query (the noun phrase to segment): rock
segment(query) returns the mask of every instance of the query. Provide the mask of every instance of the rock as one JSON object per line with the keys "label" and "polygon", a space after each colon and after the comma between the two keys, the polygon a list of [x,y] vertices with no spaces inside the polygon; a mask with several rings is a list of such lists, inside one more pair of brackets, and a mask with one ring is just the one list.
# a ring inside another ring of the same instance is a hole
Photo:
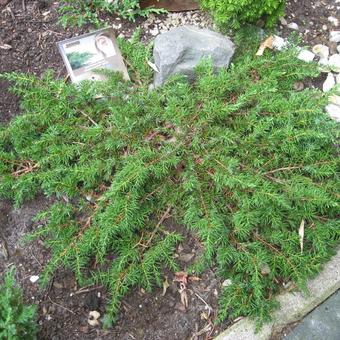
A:
{"label": "rock", "polygon": [[329,47],[325,45],[319,44],[317,45],[316,45],[312,48],[312,52],[316,54],[321,59],[327,59],[329,56]]}
{"label": "rock", "polygon": [[340,41],[340,31],[332,31],[330,32],[330,36],[329,40],[332,42],[334,42],[339,43]]}
{"label": "rock", "polygon": [[89,313],[88,320],[87,320],[89,325],[93,326],[97,326],[99,325],[99,321],[98,320],[100,317],[100,313],[97,311],[90,311]]}
{"label": "rock", "polygon": [[329,97],[329,102],[332,104],[338,105],[340,108],[340,96],[336,95],[333,95]]}
{"label": "rock", "polygon": [[216,71],[222,68],[227,68],[234,53],[235,49],[233,42],[228,38],[216,32],[206,29],[199,29],[193,26],[184,26],[171,29],[169,32],[158,35],[155,40],[153,54],[155,63],[159,71],[158,73],[155,73],[154,83],[155,87],[163,85],[168,78],[174,74],[184,74],[192,82],[195,78],[194,68],[198,65],[202,58],[207,58],[211,57],[213,65]]}
{"label": "rock", "polygon": [[340,72],[336,77],[336,84],[340,84]]}
{"label": "rock", "polygon": [[329,18],[328,16],[328,21],[332,23],[334,26],[338,26],[339,24],[339,20],[336,18],[332,16],[330,16]]}
{"label": "rock", "polygon": [[303,90],[304,88],[304,83],[300,81],[298,81],[294,83],[293,86],[294,90],[298,91],[298,92]]}
{"label": "rock", "polygon": [[339,73],[340,71],[340,54],[333,54],[329,59],[328,64],[331,70],[337,73]]}
{"label": "rock", "polygon": [[293,23],[290,23],[286,26],[289,28],[294,30],[298,30],[299,28],[299,27],[296,23],[292,22]]}
{"label": "rock", "polygon": [[281,25],[286,26],[288,25],[287,21],[284,17],[280,17],[282,18],[279,18],[279,20],[281,24]]}
{"label": "rock", "polygon": [[288,46],[288,41],[283,38],[276,35],[274,35],[272,45],[274,49],[281,50],[286,47]]}
{"label": "rock", "polygon": [[315,54],[313,52],[306,50],[301,50],[297,57],[299,59],[306,62],[312,62],[314,60]]}
{"label": "rock", "polygon": [[340,106],[334,104],[330,104],[326,106],[326,111],[332,119],[333,119],[338,122],[340,122]]}
{"label": "rock", "polygon": [[29,280],[31,281],[29,282],[35,283],[39,280],[39,276],[35,275],[34,275],[32,276],[31,276]]}
{"label": "rock", "polygon": [[335,85],[335,81],[334,76],[332,73],[328,73],[327,79],[325,81],[323,85],[323,92],[327,92],[331,90]]}
{"label": "rock", "polygon": [[269,275],[271,271],[269,266],[268,264],[264,264],[261,268],[261,274],[265,276],[265,275]]}
{"label": "rock", "polygon": [[231,285],[232,285],[232,280],[230,279],[225,279],[227,280],[223,281],[222,285],[223,287],[227,287]]}

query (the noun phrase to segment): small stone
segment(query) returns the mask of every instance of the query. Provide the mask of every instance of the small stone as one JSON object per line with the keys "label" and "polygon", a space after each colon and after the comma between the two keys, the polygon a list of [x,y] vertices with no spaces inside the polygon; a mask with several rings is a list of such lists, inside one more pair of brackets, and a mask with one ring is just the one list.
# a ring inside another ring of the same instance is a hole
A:
{"label": "small stone", "polygon": [[299,81],[298,81],[294,83],[293,87],[295,91],[302,91],[304,89],[304,85],[303,82]]}
{"label": "small stone", "polygon": [[328,64],[332,71],[339,73],[340,71],[340,54],[333,54],[329,59]]}
{"label": "small stone", "polygon": [[340,122],[340,106],[334,104],[330,104],[326,106],[326,111],[332,119],[338,122]]}
{"label": "small stone", "polygon": [[271,271],[269,266],[267,265],[269,264],[264,264],[261,268],[261,273],[262,275],[266,275],[270,274]]}
{"label": "small stone", "polygon": [[330,16],[329,18],[328,16],[328,21],[332,23],[334,26],[338,26],[339,24],[339,20],[336,18],[332,16]]}
{"label": "small stone", "polygon": [[272,47],[280,51],[281,50],[286,47],[287,47],[288,43],[285,39],[276,35],[274,35],[273,38]]}
{"label": "small stone", "polygon": [[286,26],[288,25],[287,20],[283,17],[282,16],[279,20],[281,24],[281,25]]}
{"label": "small stone", "polygon": [[327,92],[331,90],[335,85],[335,81],[334,76],[332,73],[328,73],[327,79],[325,81],[323,85],[323,92]]}
{"label": "small stone", "polygon": [[340,84],[340,72],[336,77],[336,83],[339,84]]}
{"label": "small stone", "polygon": [[304,50],[300,51],[300,52],[297,57],[298,59],[306,62],[312,62],[314,60],[315,54],[312,52],[307,50]]}
{"label": "small stone", "polygon": [[89,313],[88,320],[87,320],[89,324],[89,325],[93,326],[97,326],[99,325],[99,321],[98,320],[100,317],[100,313],[97,311],[90,311]]}
{"label": "small stone", "polygon": [[35,275],[34,275],[32,276],[31,276],[29,280],[31,281],[29,282],[35,283],[39,280],[39,276]]}
{"label": "small stone", "polygon": [[227,287],[231,285],[232,285],[232,280],[230,279],[225,279],[227,280],[223,281],[222,285],[223,287]]}
{"label": "small stone", "polygon": [[340,53],[340,45],[338,45],[337,48],[337,52]]}
{"label": "small stone", "polygon": [[294,22],[290,23],[286,26],[289,28],[294,30],[298,30],[299,28],[299,26]]}
{"label": "small stone", "polygon": [[330,36],[329,40],[332,42],[334,42],[339,43],[340,41],[340,31],[332,31],[330,32]]}
{"label": "small stone", "polygon": [[312,52],[316,54],[316,55],[322,59],[328,58],[329,54],[329,47],[325,45],[320,44],[316,44],[312,49]]}
{"label": "small stone", "polygon": [[324,31],[327,31],[328,28],[327,25],[323,25],[322,28]]}
{"label": "small stone", "polygon": [[333,95],[329,97],[329,101],[331,104],[338,105],[340,108],[340,96],[337,95]]}

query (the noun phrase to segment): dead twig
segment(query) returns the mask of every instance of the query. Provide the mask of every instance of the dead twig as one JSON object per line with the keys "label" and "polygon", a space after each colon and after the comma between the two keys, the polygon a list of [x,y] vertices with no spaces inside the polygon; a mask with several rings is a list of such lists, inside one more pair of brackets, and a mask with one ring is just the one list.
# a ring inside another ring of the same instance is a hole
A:
{"label": "dead twig", "polygon": [[212,307],[201,297],[198,293],[194,292],[195,296],[201,300],[205,305],[208,310],[208,317],[210,317],[212,309]]}
{"label": "dead twig", "polygon": [[91,286],[81,288],[77,291],[74,293],[73,294],[73,295],[77,295],[90,292],[91,291],[98,289],[100,289],[104,286],[101,285],[100,286],[90,287]]}
{"label": "dead twig", "polygon": [[318,165],[323,164],[333,163],[335,161],[325,161],[321,162],[317,162],[313,164],[305,165],[301,165],[285,167],[280,168],[276,169],[263,173],[263,175],[273,174],[274,173],[283,171],[287,171],[304,168],[305,167]]}
{"label": "dead twig", "polygon": [[55,302],[49,297],[48,298],[52,304],[53,304],[75,315],[77,314],[75,312],[71,310],[66,307],[65,307],[62,305]]}
{"label": "dead twig", "polygon": [[171,206],[169,206],[157,224],[155,228],[151,234],[150,238],[149,239],[144,246],[146,249],[149,246],[157,232],[159,228],[164,221],[164,220],[168,218],[168,215],[171,210]]}

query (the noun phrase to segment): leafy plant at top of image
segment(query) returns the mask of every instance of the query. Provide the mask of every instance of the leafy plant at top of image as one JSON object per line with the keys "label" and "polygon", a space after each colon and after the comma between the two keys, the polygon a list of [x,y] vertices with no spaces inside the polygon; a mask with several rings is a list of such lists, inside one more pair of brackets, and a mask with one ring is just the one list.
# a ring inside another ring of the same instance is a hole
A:
{"label": "leafy plant at top of image", "polygon": [[116,14],[125,19],[134,21],[137,16],[147,17],[151,13],[162,13],[166,12],[165,10],[153,8],[149,8],[141,9],[140,7],[139,0],[122,0],[124,1],[110,0],[62,0],[59,11],[62,15],[60,18],[60,22],[63,27],[72,26],[76,26],[80,27],[88,23],[98,27],[105,25],[100,19],[100,14]]}
{"label": "leafy plant at top of image", "polygon": [[225,27],[240,28],[242,24],[249,23],[257,23],[260,19],[264,19],[267,27],[273,27],[281,16],[284,14],[284,11],[286,0],[201,0],[201,7],[211,12],[216,23],[221,27]]}
{"label": "leafy plant at top of image", "polygon": [[0,283],[0,339],[20,340],[25,339],[29,340],[36,339],[37,326],[36,323],[36,307],[32,305],[30,306],[24,304],[21,290],[16,284],[14,276],[14,268],[12,268],[4,275],[4,282]]}
{"label": "leafy plant at top of image", "polygon": [[[294,282],[298,288],[304,289],[307,278],[315,275],[332,255],[339,241],[338,200],[339,190],[337,140],[339,133],[337,126],[324,111],[328,96],[318,90],[307,88],[299,93],[294,90],[294,83],[320,75],[316,65],[298,60],[294,49],[275,53],[266,51],[262,57],[255,57],[254,40],[248,33],[240,40],[247,49],[237,56],[229,69],[215,75],[209,61],[203,61],[197,69],[197,81],[191,85],[182,76],[176,76],[160,89],[150,91],[148,87],[152,74],[147,64],[151,51],[140,43],[120,41],[120,48],[128,61],[130,76],[134,83],[124,82],[119,74],[108,73],[107,82],[85,82],[77,86],[56,80],[50,72],[40,79],[32,75],[18,74],[5,74],[1,77],[13,82],[12,91],[22,98],[22,113],[0,129],[0,197],[13,200],[17,205],[42,193],[57,198],[54,204],[35,218],[40,223],[30,238],[43,238],[52,255],[42,278],[44,283],[59,266],[73,269],[80,285],[104,284],[112,295],[107,310],[111,317],[117,316],[122,298],[135,286],[150,291],[154,285],[162,286],[164,266],[173,272],[180,269],[174,254],[176,244],[183,238],[165,221],[170,215],[198,238],[206,250],[189,271],[198,275],[208,268],[216,269],[222,280],[230,279],[232,284],[221,289],[218,320],[243,316],[257,317],[259,324],[269,319],[275,304],[275,296],[287,282]],[[304,237],[301,239],[300,225],[304,225]]]}
{"label": "leafy plant at top of image", "polygon": [[86,65],[89,60],[95,54],[88,52],[72,52],[67,54],[67,57],[73,70],[78,69]]}

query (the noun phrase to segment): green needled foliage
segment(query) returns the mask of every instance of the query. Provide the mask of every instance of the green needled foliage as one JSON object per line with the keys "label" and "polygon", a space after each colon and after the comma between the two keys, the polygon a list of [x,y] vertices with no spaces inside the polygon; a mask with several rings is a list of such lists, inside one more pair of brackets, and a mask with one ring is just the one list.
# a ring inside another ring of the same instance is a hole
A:
{"label": "green needled foliage", "polygon": [[284,0],[201,0],[201,7],[210,11],[216,23],[222,27],[227,26],[235,28],[239,28],[244,24],[255,23],[260,19],[264,19],[267,27],[273,27],[281,16],[283,15],[286,1]]}
{"label": "green needled foliage", "polygon": [[[275,304],[274,296],[285,282],[292,281],[302,289],[307,278],[316,274],[333,253],[339,238],[339,224],[337,220],[339,191],[337,150],[335,146],[338,135],[337,125],[323,111],[328,98],[318,90],[309,89],[299,92],[293,90],[294,82],[319,75],[315,66],[298,60],[294,51],[267,53],[262,57],[255,57],[252,50],[236,58],[230,68],[215,75],[208,60],[197,68],[197,81],[191,85],[179,76],[171,80],[161,89],[148,92],[147,50],[140,45],[120,44],[130,64],[131,77],[140,84],[123,82],[118,74],[110,74],[107,83],[84,83],[80,86],[69,85],[47,73],[41,80],[26,74],[8,74],[1,76],[14,82],[13,92],[22,98],[22,114],[0,129],[0,196],[19,204],[41,192],[59,198],[51,208],[37,217],[42,223],[32,237],[43,237],[53,256],[45,270],[45,282],[57,267],[64,266],[73,269],[80,284],[103,283],[112,294],[108,312],[113,316],[118,312],[121,299],[134,285],[148,290],[162,282],[162,269],[179,270],[172,253],[181,237],[162,223],[169,214],[198,236],[206,251],[191,270],[198,273],[209,267],[216,268],[222,279],[230,278],[233,284],[224,288],[220,298],[219,320],[248,314],[262,322],[268,319]],[[299,230],[302,220],[306,226],[302,251]]]}
{"label": "green needled foliage", "polygon": [[0,286],[0,339],[20,340],[23,339],[31,340],[36,339],[36,333],[37,329],[36,322],[36,310],[35,306],[28,306],[24,305],[21,289],[15,285],[14,270],[13,268],[5,274],[4,281]]}
{"label": "green needled foliage", "polygon": [[60,22],[63,27],[72,26],[76,26],[80,27],[89,23],[97,27],[105,25],[104,21],[100,20],[100,14],[106,14],[111,15],[116,14],[125,19],[133,21],[135,20],[137,16],[147,17],[151,13],[165,13],[165,10],[153,8],[149,8],[141,9],[140,7],[139,0],[127,0],[119,1],[115,0],[111,1],[105,0],[62,0],[59,11],[62,15],[60,18]]}

